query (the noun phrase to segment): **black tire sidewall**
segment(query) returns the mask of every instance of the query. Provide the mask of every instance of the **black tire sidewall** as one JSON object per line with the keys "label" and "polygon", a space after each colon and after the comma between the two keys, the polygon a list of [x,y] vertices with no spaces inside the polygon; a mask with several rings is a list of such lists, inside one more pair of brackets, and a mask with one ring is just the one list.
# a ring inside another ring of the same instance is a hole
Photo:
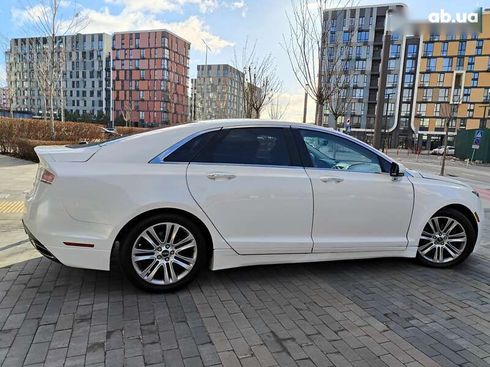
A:
{"label": "black tire sidewall", "polygon": [[418,246],[420,246],[420,239],[417,248],[417,255],[416,257],[419,262],[427,266],[437,268],[446,268],[454,266],[464,261],[472,252],[476,243],[477,235],[473,226],[471,222],[467,216],[455,209],[450,208],[446,208],[439,211],[430,218],[438,216],[446,216],[456,220],[463,226],[466,233],[467,238],[467,242],[465,247],[461,255],[455,259],[449,262],[445,263],[435,263],[427,260],[420,255],[418,251]]}
{"label": "black tire sidewall", "polygon": [[[192,280],[197,274],[201,268],[205,265],[207,257],[207,245],[206,240],[199,227],[191,220],[184,216],[177,214],[156,214],[141,220],[127,232],[126,236],[121,240],[120,257],[120,263],[123,272],[134,285],[141,289],[152,292],[166,292],[176,290],[182,287]],[[197,259],[191,271],[182,279],[175,283],[168,285],[157,285],[146,282],[139,276],[133,266],[131,253],[133,245],[139,235],[146,229],[151,226],[163,222],[171,222],[176,223],[184,227],[191,232],[195,239],[197,247]]]}

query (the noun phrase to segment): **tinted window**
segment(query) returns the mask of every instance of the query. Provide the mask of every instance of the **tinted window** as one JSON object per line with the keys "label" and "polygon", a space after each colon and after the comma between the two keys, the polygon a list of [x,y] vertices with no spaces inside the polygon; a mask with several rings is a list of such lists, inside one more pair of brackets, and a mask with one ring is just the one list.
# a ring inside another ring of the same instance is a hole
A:
{"label": "tinted window", "polygon": [[194,161],[200,162],[217,163],[265,165],[274,165],[285,166],[290,165],[290,159],[287,140],[287,130],[280,128],[267,128],[242,128],[222,130],[222,136],[216,142],[205,149],[199,155]]}
{"label": "tinted window", "polygon": [[355,172],[381,173],[383,170],[381,166],[379,157],[374,153],[358,144],[347,139],[331,134],[308,130],[300,130],[300,135],[306,147],[307,155],[306,159],[309,166],[319,168],[345,170]]}
{"label": "tinted window", "polygon": [[211,139],[217,132],[215,131],[202,134],[192,139],[180,147],[172,153],[165,158],[164,161],[169,162],[190,162],[199,152]]}

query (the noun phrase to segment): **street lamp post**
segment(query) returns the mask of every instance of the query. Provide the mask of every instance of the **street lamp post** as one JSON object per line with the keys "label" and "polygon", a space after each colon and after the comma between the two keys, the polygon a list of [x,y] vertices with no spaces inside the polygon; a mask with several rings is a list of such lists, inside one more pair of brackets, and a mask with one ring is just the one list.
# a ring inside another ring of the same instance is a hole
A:
{"label": "street lamp post", "polygon": [[303,118],[303,123],[306,123],[307,109],[308,96],[308,92],[309,84],[306,84],[305,87],[304,105]]}

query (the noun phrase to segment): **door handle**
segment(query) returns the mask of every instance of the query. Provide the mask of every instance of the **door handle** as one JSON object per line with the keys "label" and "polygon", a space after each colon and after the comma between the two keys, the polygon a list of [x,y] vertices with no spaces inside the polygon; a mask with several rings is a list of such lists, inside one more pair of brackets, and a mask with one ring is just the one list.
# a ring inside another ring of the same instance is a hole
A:
{"label": "door handle", "polygon": [[335,177],[323,176],[319,178],[321,181],[326,183],[329,182],[339,183],[344,181],[344,179],[343,178]]}
{"label": "door handle", "polygon": [[215,180],[221,179],[228,180],[234,179],[236,176],[236,175],[228,173],[220,172],[216,172],[214,173],[210,173],[207,175],[208,179]]}

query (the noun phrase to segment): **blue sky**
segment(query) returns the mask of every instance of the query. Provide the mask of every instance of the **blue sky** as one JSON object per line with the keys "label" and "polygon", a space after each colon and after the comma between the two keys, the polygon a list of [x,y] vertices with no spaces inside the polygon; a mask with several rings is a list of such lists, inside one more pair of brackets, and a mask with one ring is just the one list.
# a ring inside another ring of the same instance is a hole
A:
{"label": "blue sky", "polygon": [[[284,84],[280,103],[288,105],[286,117],[293,120],[301,120],[303,93],[292,72],[286,54],[281,45],[283,34],[287,33],[287,21],[286,14],[291,6],[290,0],[75,0],[65,0],[64,11],[69,14],[75,5],[86,14],[90,22],[83,32],[109,32],[136,29],[168,28],[192,42],[190,73],[192,78],[196,72],[196,65],[205,62],[203,38],[212,49],[208,56],[208,63],[233,63],[234,51],[240,52],[246,40],[250,43],[255,42],[258,54],[272,53],[277,65],[277,71]],[[25,11],[27,9],[49,3],[49,0],[1,0],[0,15],[0,34],[3,39],[36,34]],[[490,7],[490,2],[474,1],[408,0],[403,2],[408,5],[410,17],[414,19],[427,19],[428,14],[443,9],[449,13],[473,11],[476,7]],[[360,0],[361,4],[387,3],[392,1],[366,1]],[[4,69],[3,53],[0,57],[0,68]],[[309,120],[313,118],[313,109],[309,108]]]}

